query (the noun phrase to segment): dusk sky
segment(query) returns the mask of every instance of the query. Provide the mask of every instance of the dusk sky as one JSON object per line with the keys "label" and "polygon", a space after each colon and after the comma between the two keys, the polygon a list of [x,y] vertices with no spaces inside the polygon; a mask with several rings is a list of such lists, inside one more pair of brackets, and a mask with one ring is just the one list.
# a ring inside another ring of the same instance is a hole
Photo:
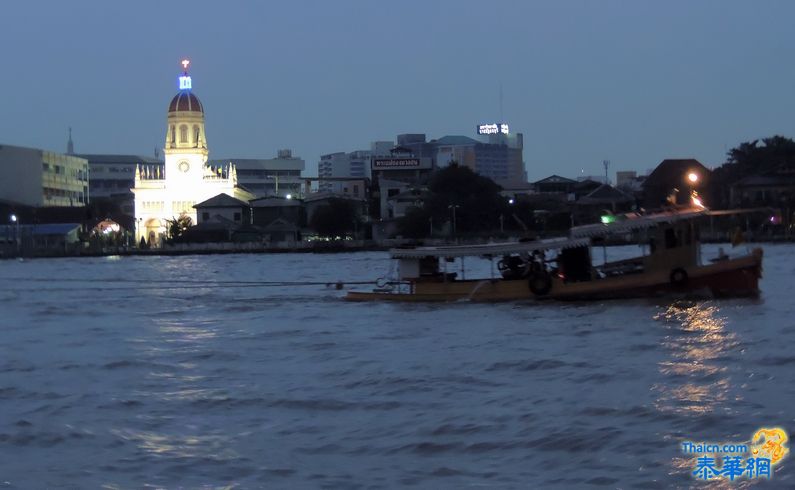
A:
{"label": "dusk sky", "polygon": [[394,139],[398,133],[426,133],[429,139],[455,134],[475,137],[475,124],[500,120],[499,85],[503,85],[503,118],[514,132],[524,132],[524,157],[531,182],[554,173],[569,176],[602,174],[602,159],[611,159],[611,179],[617,169],[647,171],[665,158],[694,157],[710,167],[723,163],[726,150],[740,142],[776,134],[795,137],[795,27],[795,2],[779,1],[432,1],[363,1],[215,2],[195,0],[190,2],[34,1],[3,2],[0,143],[65,151],[68,126],[72,127],[77,153],[130,153],[150,155],[164,144],[166,108],[176,91],[180,58],[191,58],[194,91],[205,105],[210,158],[234,157],[271,158],[282,147],[307,160],[307,175],[315,175],[320,154],[369,148],[370,141]]}

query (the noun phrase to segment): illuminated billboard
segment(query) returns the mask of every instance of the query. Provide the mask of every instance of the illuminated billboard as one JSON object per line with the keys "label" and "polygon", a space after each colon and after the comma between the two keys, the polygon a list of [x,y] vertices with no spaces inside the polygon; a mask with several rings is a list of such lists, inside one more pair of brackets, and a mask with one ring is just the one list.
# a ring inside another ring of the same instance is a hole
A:
{"label": "illuminated billboard", "polygon": [[481,135],[500,134],[509,134],[509,127],[507,123],[491,123],[489,124],[481,124],[477,126],[477,134]]}

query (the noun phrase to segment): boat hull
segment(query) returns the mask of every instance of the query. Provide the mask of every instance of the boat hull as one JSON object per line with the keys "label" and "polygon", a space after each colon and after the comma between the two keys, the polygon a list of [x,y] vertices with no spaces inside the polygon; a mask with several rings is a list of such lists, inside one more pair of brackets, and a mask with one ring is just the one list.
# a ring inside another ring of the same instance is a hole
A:
{"label": "boat hull", "polygon": [[759,294],[758,282],[762,271],[762,249],[755,249],[753,253],[747,256],[729,260],[725,260],[706,265],[684,268],[684,279],[681,273],[674,278],[669,270],[631,274],[580,282],[565,282],[559,278],[553,278],[552,287],[547,294],[537,295],[532,292],[526,279],[507,280],[501,279],[472,280],[441,282],[415,282],[406,287],[408,291],[389,292],[385,291],[365,292],[351,291],[344,299],[352,301],[391,301],[414,302],[477,301],[509,301],[534,299],[543,300],[553,299],[570,301],[649,297],[668,295],[720,297],[753,297]]}

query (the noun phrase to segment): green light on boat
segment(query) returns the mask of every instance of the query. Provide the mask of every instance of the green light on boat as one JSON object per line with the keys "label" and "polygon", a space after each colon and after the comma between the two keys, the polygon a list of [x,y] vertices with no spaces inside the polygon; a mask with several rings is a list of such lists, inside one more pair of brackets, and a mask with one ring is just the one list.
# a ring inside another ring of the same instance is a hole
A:
{"label": "green light on boat", "polygon": [[616,221],[616,217],[613,215],[604,215],[602,216],[601,217],[601,222],[604,224],[608,224],[613,223]]}

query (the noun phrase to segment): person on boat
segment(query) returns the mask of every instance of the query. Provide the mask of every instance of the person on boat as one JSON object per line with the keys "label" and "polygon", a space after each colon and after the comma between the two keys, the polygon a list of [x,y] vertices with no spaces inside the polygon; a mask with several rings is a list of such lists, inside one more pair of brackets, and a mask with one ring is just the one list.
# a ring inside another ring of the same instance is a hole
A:
{"label": "person on boat", "polygon": [[498,268],[504,279],[516,279],[526,277],[529,271],[532,260],[526,256],[521,255],[517,256],[506,255],[498,262]]}
{"label": "person on boat", "polygon": [[432,256],[430,256],[421,258],[419,262],[420,268],[420,276],[433,277],[441,276],[439,269],[439,263],[437,258]]}
{"label": "person on boat", "polygon": [[732,238],[732,246],[735,247],[741,244],[745,241],[745,237],[743,232],[740,226],[736,227]]}
{"label": "person on boat", "polygon": [[545,255],[543,251],[535,250],[532,253],[530,264],[530,272],[533,273],[541,272],[546,270]]}

